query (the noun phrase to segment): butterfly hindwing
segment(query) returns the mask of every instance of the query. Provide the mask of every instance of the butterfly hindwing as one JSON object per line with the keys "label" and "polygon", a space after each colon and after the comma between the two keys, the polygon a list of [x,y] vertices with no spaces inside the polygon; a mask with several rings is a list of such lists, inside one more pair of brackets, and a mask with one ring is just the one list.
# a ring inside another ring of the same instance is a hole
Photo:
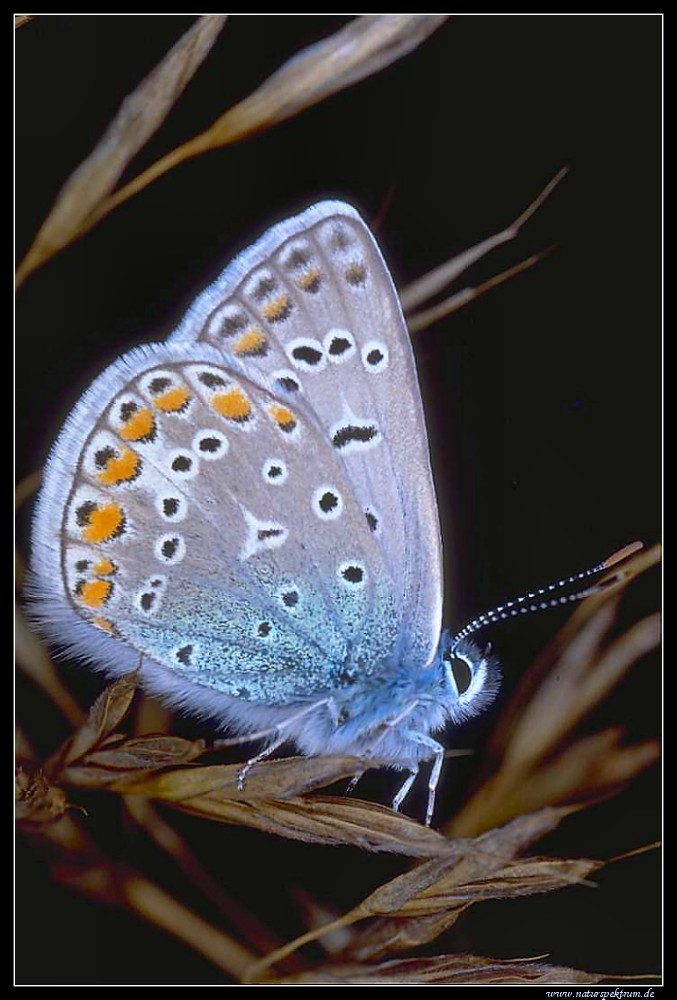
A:
{"label": "butterfly hindwing", "polygon": [[410,341],[393,282],[374,239],[354,208],[339,202],[324,202],[273,228],[232,263],[197,300],[174,335],[171,342],[207,341],[220,351],[225,361],[257,384],[277,394],[321,428],[326,443],[339,459],[362,515],[379,546],[391,579],[395,581],[395,603],[398,626],[397,657],[403,665],[426,666],[438,647],[441,616],[441,544],[422,403]]}

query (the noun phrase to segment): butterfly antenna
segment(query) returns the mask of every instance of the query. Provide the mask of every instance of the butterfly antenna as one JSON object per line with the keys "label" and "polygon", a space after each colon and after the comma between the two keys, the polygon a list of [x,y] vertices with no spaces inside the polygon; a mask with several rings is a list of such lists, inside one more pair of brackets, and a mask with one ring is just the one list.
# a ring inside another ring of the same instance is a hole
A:
{"label": "butterfly antenna", "polygon": [[622,572],[608,579],[568,594],[557,596],[557,592],[595,576],[622,561],[642,548],[642,542],[635,542],[626,546],[596,565],[583,571],[524,594],[480,615],[463,627],[453,638],[451,642],[452,652],[462,640],[486,626],[509,618],[553,608],[600,593],[612,584],[622,578]]}

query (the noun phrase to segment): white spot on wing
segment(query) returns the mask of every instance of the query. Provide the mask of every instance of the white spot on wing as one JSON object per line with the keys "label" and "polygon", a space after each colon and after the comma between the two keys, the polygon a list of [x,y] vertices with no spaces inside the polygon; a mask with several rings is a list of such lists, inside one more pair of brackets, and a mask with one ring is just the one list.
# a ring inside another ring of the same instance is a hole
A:
{"label": "white spot on wing", "polygon": [[388,367],[389,361],[389,351],[387,346],[384,342],[376,340],[371,340],[363,345],[361,352],[362,362],[365,370],[371,373],[379,373],[383,371]]}
{"label": "white spot on wing", "polygon": [[314,491],[311,504],[314,513],[323,520],[333,520],[339,517],[343,511],[344,505],[342,497],[336,487],[330,484],[323,484]]}
{"label": "white spot on wing", "polygon": [[340,364],[352,358],[356,352],[355,340],[351,332],[345,329],[337,328],[331,328],[324,338],[323,345],[328,359],[335,364]]}
{"label": "white spot on wing", "polygon": [[276,522],[260,520],[245,508],[242,508],[247,531],[245,543],[240,553],[240,560],[244,561],[254,555],[267,550],[281,547],[286,542],[288,535],[288,528]]}

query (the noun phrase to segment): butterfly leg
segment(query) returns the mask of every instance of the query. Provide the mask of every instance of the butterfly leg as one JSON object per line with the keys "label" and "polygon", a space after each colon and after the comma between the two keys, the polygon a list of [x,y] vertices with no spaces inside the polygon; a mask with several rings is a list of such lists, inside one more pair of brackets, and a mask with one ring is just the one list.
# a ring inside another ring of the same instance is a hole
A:
{"label": "butterfly leg", "polygon": [[439,782],[444,755],[444,749],[437,741],[432,741],[435,745],[436,749],[428,785],[428,798],[425,825],[430,826],[432,822],[435,800],[437,786]]}
{"label": "butterfly leg", "polygon": [[[428,796],[425,823],[426,827],[431,825],[435,802],[436,790],[439,782],[445,750],[443,746],[435,740],[424,734],[416,732],[406,732],[403,736],[430,750],[433,758],[433,763],[428,783]],[[409,780],[409,786],[405,785],[399,794],[404,797],[414,779]]]}
{"label": "butterfly leg", "polygon": [[265,749],[245,763],[238,775],[237,786],[239,791],[244,790],[245,779],[247,774],[255,764],[265,759],[283,744],[289,737],[289,730],[297,721],[320,708],[327,707],[331,713],[335,714],[333,699],[326,698],[308,705],[304,705],[302,709],[281,722],[274,731],[276,735],[271,742]]}
{"label": "butterfly leg", "polygon": [[245,779],[247,774],[254,765],[265,759],[284,743],[288,737],[284,734],[280,734],[277,738],[272,741],[264,750],[246,762],[238,774],[237,781],[237,787],[239,791],[243,791],[245,783]]}
{"label": "butterfly leg", "polygon": [[352,777],[346,789],[345,794],[351,794],[355,789],[360,780],[364,774],[364,771],[360,771]]}
{"label": "butterfly leg", "polygon": [[392,809],[397,812],[412,786],[418,774],[419,767],[417,766],[411,769],[409,774],[392,801]]}

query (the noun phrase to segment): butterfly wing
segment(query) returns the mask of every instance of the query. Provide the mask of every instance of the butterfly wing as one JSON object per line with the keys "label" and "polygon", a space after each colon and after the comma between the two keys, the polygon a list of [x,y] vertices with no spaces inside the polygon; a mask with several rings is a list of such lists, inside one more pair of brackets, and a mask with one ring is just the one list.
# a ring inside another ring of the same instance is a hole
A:
{"label": "butterfly wing", "polygon": [[321,428],[349,480],[355,499],[381,551],[390,579],[394,580],[398,635],[395,655],[404,666],[426,666],[436,652],[440,633],[442,601],[440,534],[422,402],[410,340],[394,285],[376,242],[357,212],[345,203],[323,202],[271,229],[224,271],[220,278],[198,298],[171,339],[173,343],[205,341],[217,347],[227,364],[263,388],[280,395]]}
{"label": "butterfly wing", "polygon": [[47,627],[78,651],[118,672],[139,665],[139,653],[150,660],[155,689],[178,693],[181,701],[211,710],[215,693],[258,704],[284,705],[349,683],[390,656],[398,635],[394,590],[377,544],[359,508],[341,462],[319,429],[272,394],[225,365],[222,353],[203,343],[144,346],[114,363],[87,391],[70,417],[50,457],[34,524],[33,565],[39,612]]}

